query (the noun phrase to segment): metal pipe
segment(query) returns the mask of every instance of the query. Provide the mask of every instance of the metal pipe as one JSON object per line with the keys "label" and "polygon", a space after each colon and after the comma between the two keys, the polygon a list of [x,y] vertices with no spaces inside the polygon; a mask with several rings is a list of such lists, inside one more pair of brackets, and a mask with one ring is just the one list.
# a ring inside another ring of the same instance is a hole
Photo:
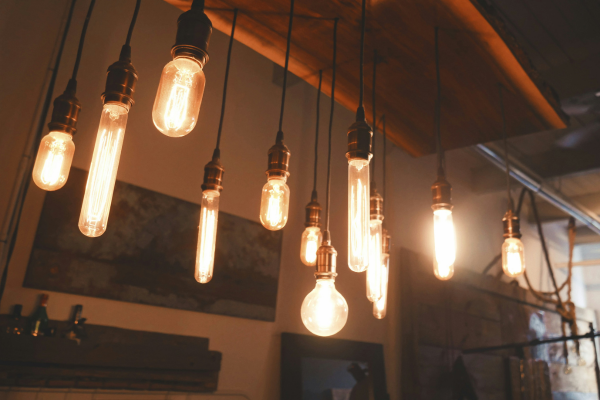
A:
{"label": "metal pipe", "polygon": [[582,335],[575,335],[546,339],[535,339],[528,342],[514,343],[496,346],[477,348],[461,350],[463,354],[481,353],[482,352],[502,350],[517,348],[530,347],[536,346],[544,344],[551,343],[571,341],[585,339],[590,339],[594,340],[595,337],[600,337],[600,332],[590,331],[589,333]]}
{"label": "metal pipe", "polygon": [[[600,235],[600,218],[593,212],[559,192],[549,185],[541,178],[526,166],[514,158],[509,156],[510,166],[510,175],[527,188],[554,206],[575,218],[596,233]],[[493,145],[486,145],[481,144],[474,146],[474,150],[483,156],[503,171],[506,167],[506,163],[500,151]]]}

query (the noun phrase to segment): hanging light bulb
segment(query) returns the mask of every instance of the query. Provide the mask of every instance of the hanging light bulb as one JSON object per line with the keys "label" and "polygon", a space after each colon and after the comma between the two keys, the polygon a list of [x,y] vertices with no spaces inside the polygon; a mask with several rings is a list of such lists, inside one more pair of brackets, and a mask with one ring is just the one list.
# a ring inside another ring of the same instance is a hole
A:
{"label": "hanging light bulb", "polygon": [[434,216],[434,244],[435,248],[434,265],[434,273],[437,278],[441,280],[447,280],[453,277],[454,271],[454,266],[456,255],[456,246],[455,231],[452,216],[451,191],[451,187],[444,177],[438,176],[438,179],[432,187],[433,197],[433,203],[432,207]]}
{"label": "hanging light bulb", "polygon": [[264,186],[262,192],[260,214],[260,220],[263,226],[268,229],[273,231],[282,229],[287,222],[288,217],[290,190],[286,183],[287,178],[289,174],[288,170],[290,153],[289,149],[283,144],[283,140],[279,140],[280,135],[278,133],[278,140],[276,144],[270,148],[268,155],[269,160],[267,173],[268,181]]}
{"label": "hanging light bulb", "polygon": [[512,278],[517,277],[525,272],[524,247],[521,239],[519,219],[510,209],[506,213],[503,219],[504,231],[504,236],[505,240],[502,246],[502,267],[505,274]]}
{"label": "hanging light bulb", "polygon": [[376,190],[374,183],[371,183],[370,212],[370,260],[366,275],[367,289],[367,297],[372,303],[378,300],[383,296],[382,279],[382,265],[383,233],[382,224],[384,216],[382,211],[383,205],[383,198]]}
{"label": "hanging light bulb", "polygon": [[85,235],[91,237],[97,237],[103,234],[106,229],[124,137],[129,111],[133,103],[133,95],[137,79],[137,72],[131,63],[131,49],[127,43],[122,49],[119,60],[108,68],[106,87],[102,97],[104,103],[96,140],[79,221],[79,229]]}
{"label": "hanging light bulb", "polygon": [[386,316],[387,310],[387,302],[389,278],[389,272],[390,246],[391,238],[386,229],[383,229],[382,240],[383,239],[381,265],[381,282],[382,294],[381,298],[374,302],[373,303],[373,315],[378,319],[382,319]]}
{"label": "hanging light bulb", "polygon": [[306,227],[302,235],[300,257],[303,264],[307,266],[316,266],[317,257],[316,253],[322,242],[322,233],[320,228],[321,224],[320,219],[321,207],[317,200],[317,195],[316,191],[313,191],[311,202],[306,207],[306,218],[305,225]]}
{"label": "hanging light bulb", "polygon": [[204,12],[204,1],[195,0],[190,10],[179,16],[176,42],[171,51],[173,58],[163,69],[152,113],[154,124],[159,131],[167,136],[174,137],[180,137],[186,135],[193,130],[197,122],[206,80],[203,69],[208,59],[207,49],[212,31],[212,23]]}

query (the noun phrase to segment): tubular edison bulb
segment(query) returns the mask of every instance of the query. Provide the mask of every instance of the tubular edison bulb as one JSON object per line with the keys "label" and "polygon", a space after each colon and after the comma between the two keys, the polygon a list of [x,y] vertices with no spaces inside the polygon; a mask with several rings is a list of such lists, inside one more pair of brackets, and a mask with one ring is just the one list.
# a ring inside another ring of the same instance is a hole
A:
{"label": "tubular edison bulb", "polygon": [[454,226],[452,216],[452,211],[447,209],[436,209],[434,212],[434,234],[435,246],[434,269],[435,276],[439,279],[444,280],[450,279],[454,273],[454,264],[456,256],[456,243]]}
{"label": "tubular edison bulb", "polygon": [[186,135],[193,130],[197,122],[206,80],[201,64],[193,58],[177,57],[164,67],[158,89],[152,113],[154,125],[162,133],[171,137],[180,137]]}
{"label": "tubular edison bulb", "polygon": [[382,319],[386,316],[387,308],[387,298],[389,275],[389,254],[383,253],[381,261],[381,282],[382,294],[381,298],[373,303],[373,315],[378,319]]}
{"label": "tubular edison bulb", "polygon": [[300,253],[301,261],[307,266],[315,266],[317,258],[317,250],[321,245],[323,236],[321,231],[319,227],[314,227],[308,226],[305,230],[302,235],[301,244],[301,255]]}
{"label": "tubular edison bulb", "polygon": [[309,331],[318,336],[330,336],[340,331],[344,326],[347,320],[348,314],[348,306],[346,301],[342,295],[336,290],[333,277],[326,279],[318,279],[314,290],[309,293],[304,300],[301,309],[301,317],[304,324]]}
{"label": "tubular edison bulb", "polygon": [[220,193],[216,190],[204,190],[202,197],[200,216],[199,234],[195,270],[195,279],[201,283],[207,283],[212,279],[214,266],[214,259],[217,229],[217,224],[218,218]]}
{"label": "tubular edison bulb", "polygon": [[506,238],[502,246],[502,267],[505,274],[510,277],[517,277],[525,272],[524,247],[520,239],[516,238]]}
{"label": "tubular edison bulb", "polygon": [[52,131],[42,139],[38,152],[33,170],[32,177],[37,186],[48,191],[53,191],[62,188],[66,182],[68,177],[75,149],[75,146],[72,140],[72,136],[66,133],[57,131]]}
{"label": "tubular edison bulb", "polygon": [[263,186],[261,201],[260,218],[262,225],[269,230],[278,230],[284,227],[288,218],[290,190],[284,177],[269,177],[268,182]]}
{"label": "tubular edison bulb", "polygon": [[348,261],[350,269],[356,272],[361,272],[366,270],[369,264],[369,248],[370,244],[369,235],[370,230],[369,223],[370,218],[369,189],[370,185],[369,180],[369,161],[360,159],[349,160],[348,179],[348,196],[349,202],[348,206],[349,240],[349,256]]}
{"label": "tubular edison bulb", "polygon": [[379,300],[382,296],[382,277],[381,264],[382,256],[382,221],[378,220],[370,220],[370,246],[369,250],[370,254],[370,262],[367,271],[367,298],[372,302]]}
{"label": "tubular edison bulb", "polygon": [[120,103],[106,103],[103,108],[92,160],[87,182],[79,223],[79,229],[85,235],[91,237],[98,237],[105,232],[111,204],[128,115],[128,109]]}

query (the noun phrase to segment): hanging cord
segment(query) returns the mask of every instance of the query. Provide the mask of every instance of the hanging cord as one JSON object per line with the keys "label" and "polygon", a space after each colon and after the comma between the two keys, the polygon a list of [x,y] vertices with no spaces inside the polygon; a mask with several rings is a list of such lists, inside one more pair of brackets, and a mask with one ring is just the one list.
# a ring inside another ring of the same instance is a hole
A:
{"label": "hanging cord", "polygon": [[363,104],[364,96],[364,46],[366,26],[366,0],[362,0],[361,19],[361,30],[360,53],[360,61],[359,84],[359,106],[357,110],[356,121],[365,121],[365,113]]}
{"label": "hanging cord", "polygon": [[335,98],[336,63],[337,53],[337,29],[339,18],[334,18],[333,41],[332,73],[331,94],[331,98],[330,115],[328,137],[327,183],[326,194],[326,210],[325,231],[329,237],[330,217],[329,213],[330,205],[330,191],[331,187],[330,183],[331,171],[331,151],[333,118],[334,114]]}
{"label": "hanging cord", "polygon": [[71,79],[74,81],[76,81],[77,76],[84,45],[86,33],[96,0],[91,0],[81,33],[78,49],[76,58]]}
{"label": "hanging cord", "polygon": [[[380,119],[382,122],[383,146],[383,156],[382,160],[383,168],[383,183],[382,190],[384,202],[383,200],[382,210],[384,216],[385,214],[387,200],[386,193],[386,143],[387,139],[386,138],[386,116],[384,113]],[[385,224],[385,218],[383,223]]]}
{"label": "hanging cord", "polygon": [[506,167],[506,179],[507,191],[508,211],[513,211],[514,205],[511,193],[510,170],[508,150],[508,146],[507,125],[505,115],[505,111],[503,97],[503,87],[500,83],[499,88],[499,95],[500,101],[503,131],[504,155]]}
{"label": "hanging cord", "polygon": [[315,148],[314,171],[314,177],[313,190],[312,197],[316,199],[317,195],[317,178],[318,156],[318,146],[319,132],[320,110],[320,103],[322,83],[322,70],[319,70],[319,80],[317,96],[316,122],[315,139]]}
{"label": "hanging cord", "polygon": [[439,42],[438,38],[439,34],[439,27],[435,26],[435,67],[436,71],[437,93],[437,98],[435,106],[435,123],[436,145],[437,154],[438,174],[441,177],[445,177],[445,156],[441,140],[441,131],[440,127],[441,123],[441,86],[439,54]]}
{"label": "hanging cord", "polygon": [[130,47],[130,43],[133,32],[136,22],[140,7],[141,3],[141,0],[137,0],[133,16],[130,25],[127,36],[125,45]]}
{"label": "hanging cord", "polygon": [[373,156],[371,160],[370,173],[371,171],[371,184],[374,188],[375,184],[375,153],[376,131],[377,125],[376,102],[376,77],[377,55],[377,50],[374,50],[373,67],[372,97],[373,130],[372,143],[372,150]]}
{"label": "hanging cord", "polygon": [[[51,102],[55,84],[62,56],[74,10],[76,0],[72,0],[64,27],[63,35],[58,49],[48,88],[40,116],[35,136],[34,143],[40,143],[44,130],[46,119]],[[14,230],[7,244],[8,246],[7,256],[4,265],[2,276],[0,279],[0,302],[2,298],[6,285],[8,269],[16,243],[21,218],[25,200],[31,180],[25,179],[17,204],[15,211],[11,219],[14,219]],[[24,175],[30,178],[34,160],[37,155],[37,150],[28,161],[27,171]]]}
{"label": "hanging cord", "polygon": [[277,142],[283,141],[283,133],[282,129],[284,110],[286,92],[287,84],[287,78],[289,63],[290,50],[291,44],[291,39],[293,22],[294,8],[294,0],[291,0],[289,22],[286,51],[284,71],[283,80],[283,85],[281,105],[279,124],[279,130],[277,134]]}
{"label": "hanging cord", "polygon": [[220,158],[220,144],[223,126],[226,103],[227,88],[228,82],[232,48],[234,40],[234,36],[238,11],[237,8],[233,10],[234,14],[232,22],[232,26],[228,50],[226,66],[224,82],[223,91],[221,110],[219,125],[218,130],[216,146],[213,154],[213,158]]}

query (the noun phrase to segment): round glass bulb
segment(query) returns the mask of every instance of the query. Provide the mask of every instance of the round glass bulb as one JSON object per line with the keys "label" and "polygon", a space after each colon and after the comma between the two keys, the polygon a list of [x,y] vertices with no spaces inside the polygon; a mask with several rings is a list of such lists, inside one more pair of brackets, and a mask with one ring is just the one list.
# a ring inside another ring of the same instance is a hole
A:
{"label": "round glass bulb", "polygon": [[454,266],[456,255],[456,245],[455,232],[451,210],[443,209],[438,209],[434,211],[434,234],[435,246],[434,269],[434,273],[437,278],[441,280],[448,280],[454,275]]}
{"label": "round glass bulb", "polygon": [[286,183],[286,179],[281,177],[270,178],[262,190],[260,216],[260,220],[263,226],[268,229],[273,231],[282,229],[286,224],[288,218],[290,191]]}
{"label": "round glass bulb", "polygon": [[302,263],[308,266],[316,266],[317,257],[316,253],[318,249],[321,245],[322,239],[322,233],[319,227],[306,227],[302,235],[301,242],[301,247],[300,256]]}
{"label": "round glass bulb", "polygon": [[305,298],[302,304],[301,311],[301,317],[304,324],[309,331],[318,336],[330,336],[335,334],[341,330],[345,325],[348,317],[348,306],[346,300],[335,288],[334,279],[317,279],[316,287]]}
{"label": "round glass bulb", "polygon": [[62,188],[67,181],[74,154],[75,148],[71,135],[63,132],[53,131],[41,139],[41,141],[32,174],[33,180],[38,187],[44,190],[53,191]]}
{"label": "round glass bulb", "polygon": [[502,267],[505,274],[510,277],[517,277],[525,272],[524,247],[522,241],[517,238],[506,238],[502,246]]}

